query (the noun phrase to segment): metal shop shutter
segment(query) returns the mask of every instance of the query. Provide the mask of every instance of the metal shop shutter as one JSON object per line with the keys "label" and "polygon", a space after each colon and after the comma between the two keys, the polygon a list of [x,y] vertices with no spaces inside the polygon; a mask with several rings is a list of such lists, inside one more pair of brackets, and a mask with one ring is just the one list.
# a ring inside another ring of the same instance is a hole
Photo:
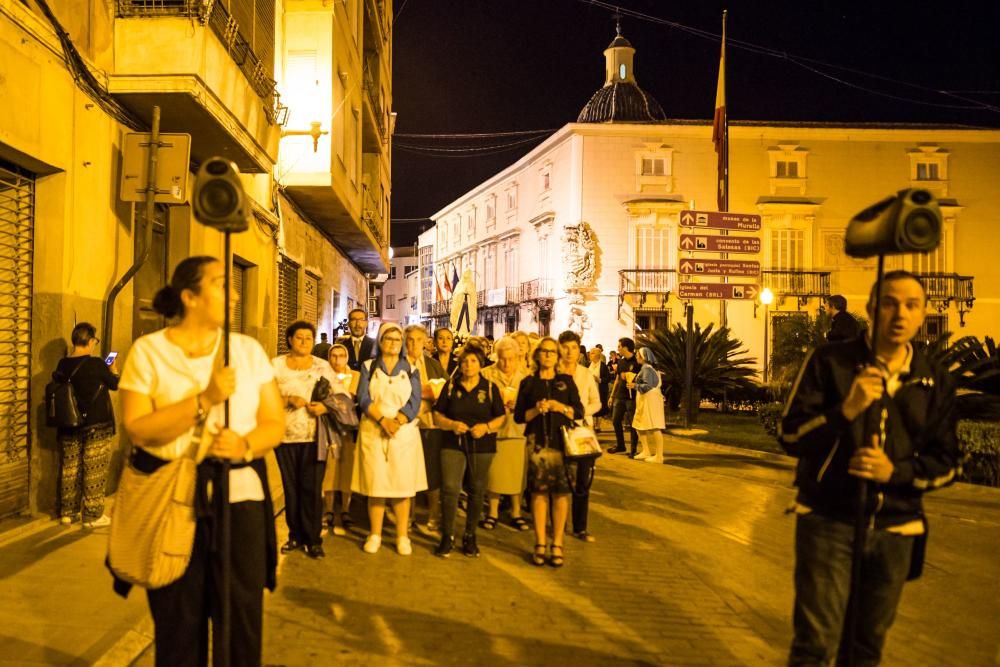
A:
{"label": "metal shop shutter", "polygon": [[232,290],[238,297],[237,301],[234,308],[230,322],[230,332],[243,333],[244,331],[243,315],[244,311],[244,303],[246,296],[244,289],[244,282],[246,267],[234,260],[232,266]]}
{"label": "metal shop shutter", "polygon": [[319,316],[319,278],[306,272],[305,277],[303,295],[303,320],[315,326],[318,324]]}
{"label": "metal shop shutter", "polygon": [[279,355],[288,352],[287,342],[285,338],[285,332],[288,326],[297,319],[298,305],[298,265],[287,258],[282,258],[279,264],[278,287],[278,329],[277,333],[278,343],[277,348]]}
{"label": "metal shop shutter", "polygon": [[34,176],[0,160],[0,518],[23,512],[28,508],[29,480],[29,398],[32,277]]}

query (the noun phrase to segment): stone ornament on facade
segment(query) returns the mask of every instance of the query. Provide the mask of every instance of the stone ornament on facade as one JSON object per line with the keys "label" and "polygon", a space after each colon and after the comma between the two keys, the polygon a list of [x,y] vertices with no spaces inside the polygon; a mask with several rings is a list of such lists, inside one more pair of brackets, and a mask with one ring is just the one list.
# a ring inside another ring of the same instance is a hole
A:
{"label": "stone ornament on facade", "polygon": [[564,227],[563,244],[563,263],[566,275],[565,286],[567,290],[585,290],[593,287],[595,282],[597,265],[596,258],[596,242],[593,231],[587,222],[582,222],[577,225]]}

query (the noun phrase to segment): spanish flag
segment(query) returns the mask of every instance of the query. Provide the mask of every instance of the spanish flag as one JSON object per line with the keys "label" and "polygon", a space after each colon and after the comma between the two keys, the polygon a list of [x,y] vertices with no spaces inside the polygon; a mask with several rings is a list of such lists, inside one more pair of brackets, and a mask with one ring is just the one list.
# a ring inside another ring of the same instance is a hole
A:
{"label": "spanish flag", "polygon": [[725,88],[725,62],[726,40],[725,28],[726,20],[726,15],[724,11],[720,61],[717,85],[716,101],[714,114],[712,139],[718,156],[717,169],[717,199],[719,211],[728,211],[728,129]]}
{"label": "spanish flag", "polygon": [[450,284],[449,285],[449,280],[447,274],[447,267],[445,266],[442,271],[442,275],[445,293],[446,292],[449,296],[452,292],[452,288]]}
{"label": "spanish flag", "polygon": [[440,282],[435,278],[434,282],[435,282],[436,301],[440,302],[444,300],[444,298],[442,294]]}

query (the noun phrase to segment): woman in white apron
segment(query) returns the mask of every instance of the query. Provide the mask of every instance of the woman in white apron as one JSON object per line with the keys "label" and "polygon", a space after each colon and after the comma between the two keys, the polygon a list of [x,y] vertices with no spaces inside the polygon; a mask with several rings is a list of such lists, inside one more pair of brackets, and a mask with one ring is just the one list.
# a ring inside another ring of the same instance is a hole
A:
{"label": "woman in white apron", "polygon": [[412,548],[408,535],[410,500],[416,493],[428,489],[421,441],[416,417],[420,407],[421,385],[418,371],[412,369],[402,353],[404,331],[396,323],[384,323],[378,333],[378,352],[376,358],[362,364],[358,390],[358,402],[362,415],[359,427],[352,490],[367,496],[371,531],[364,545],[365,552],[373,554],[379,551],[386,499],[391,500],[397,528],[397,553],[410,556]]}
{"label": "woman in white apron", "polygon": [[635,382],[637,388],[635,413],[631,427],[637,432],[642,449],[642,453],[635,456],[635,460],[644,460],[651,463],[663,463],[663,438],[662,431],[665,427],[664,401],[661,389],[660,377],[654,367],[655,359],[652,351],[646,346],[638,350],[636,357],[641,365],[640,370],[636,377]]}

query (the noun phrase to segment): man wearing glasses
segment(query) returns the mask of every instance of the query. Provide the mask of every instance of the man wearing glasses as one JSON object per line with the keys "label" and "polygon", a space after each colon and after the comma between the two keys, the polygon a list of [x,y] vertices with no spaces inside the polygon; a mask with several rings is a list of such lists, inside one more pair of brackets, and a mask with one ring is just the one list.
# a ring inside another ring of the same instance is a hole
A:
{"label": "man wearing glasses", "polygon": [[348,351],[348,366],[355,371],[360,371],[361,363],[374,357],[375,342],[373,338],[365,335],[368,323],[366,312],[362,309],[357,308],[350,311],[348,318],[349,335],[338,338],[336,342],[345,346]]}

